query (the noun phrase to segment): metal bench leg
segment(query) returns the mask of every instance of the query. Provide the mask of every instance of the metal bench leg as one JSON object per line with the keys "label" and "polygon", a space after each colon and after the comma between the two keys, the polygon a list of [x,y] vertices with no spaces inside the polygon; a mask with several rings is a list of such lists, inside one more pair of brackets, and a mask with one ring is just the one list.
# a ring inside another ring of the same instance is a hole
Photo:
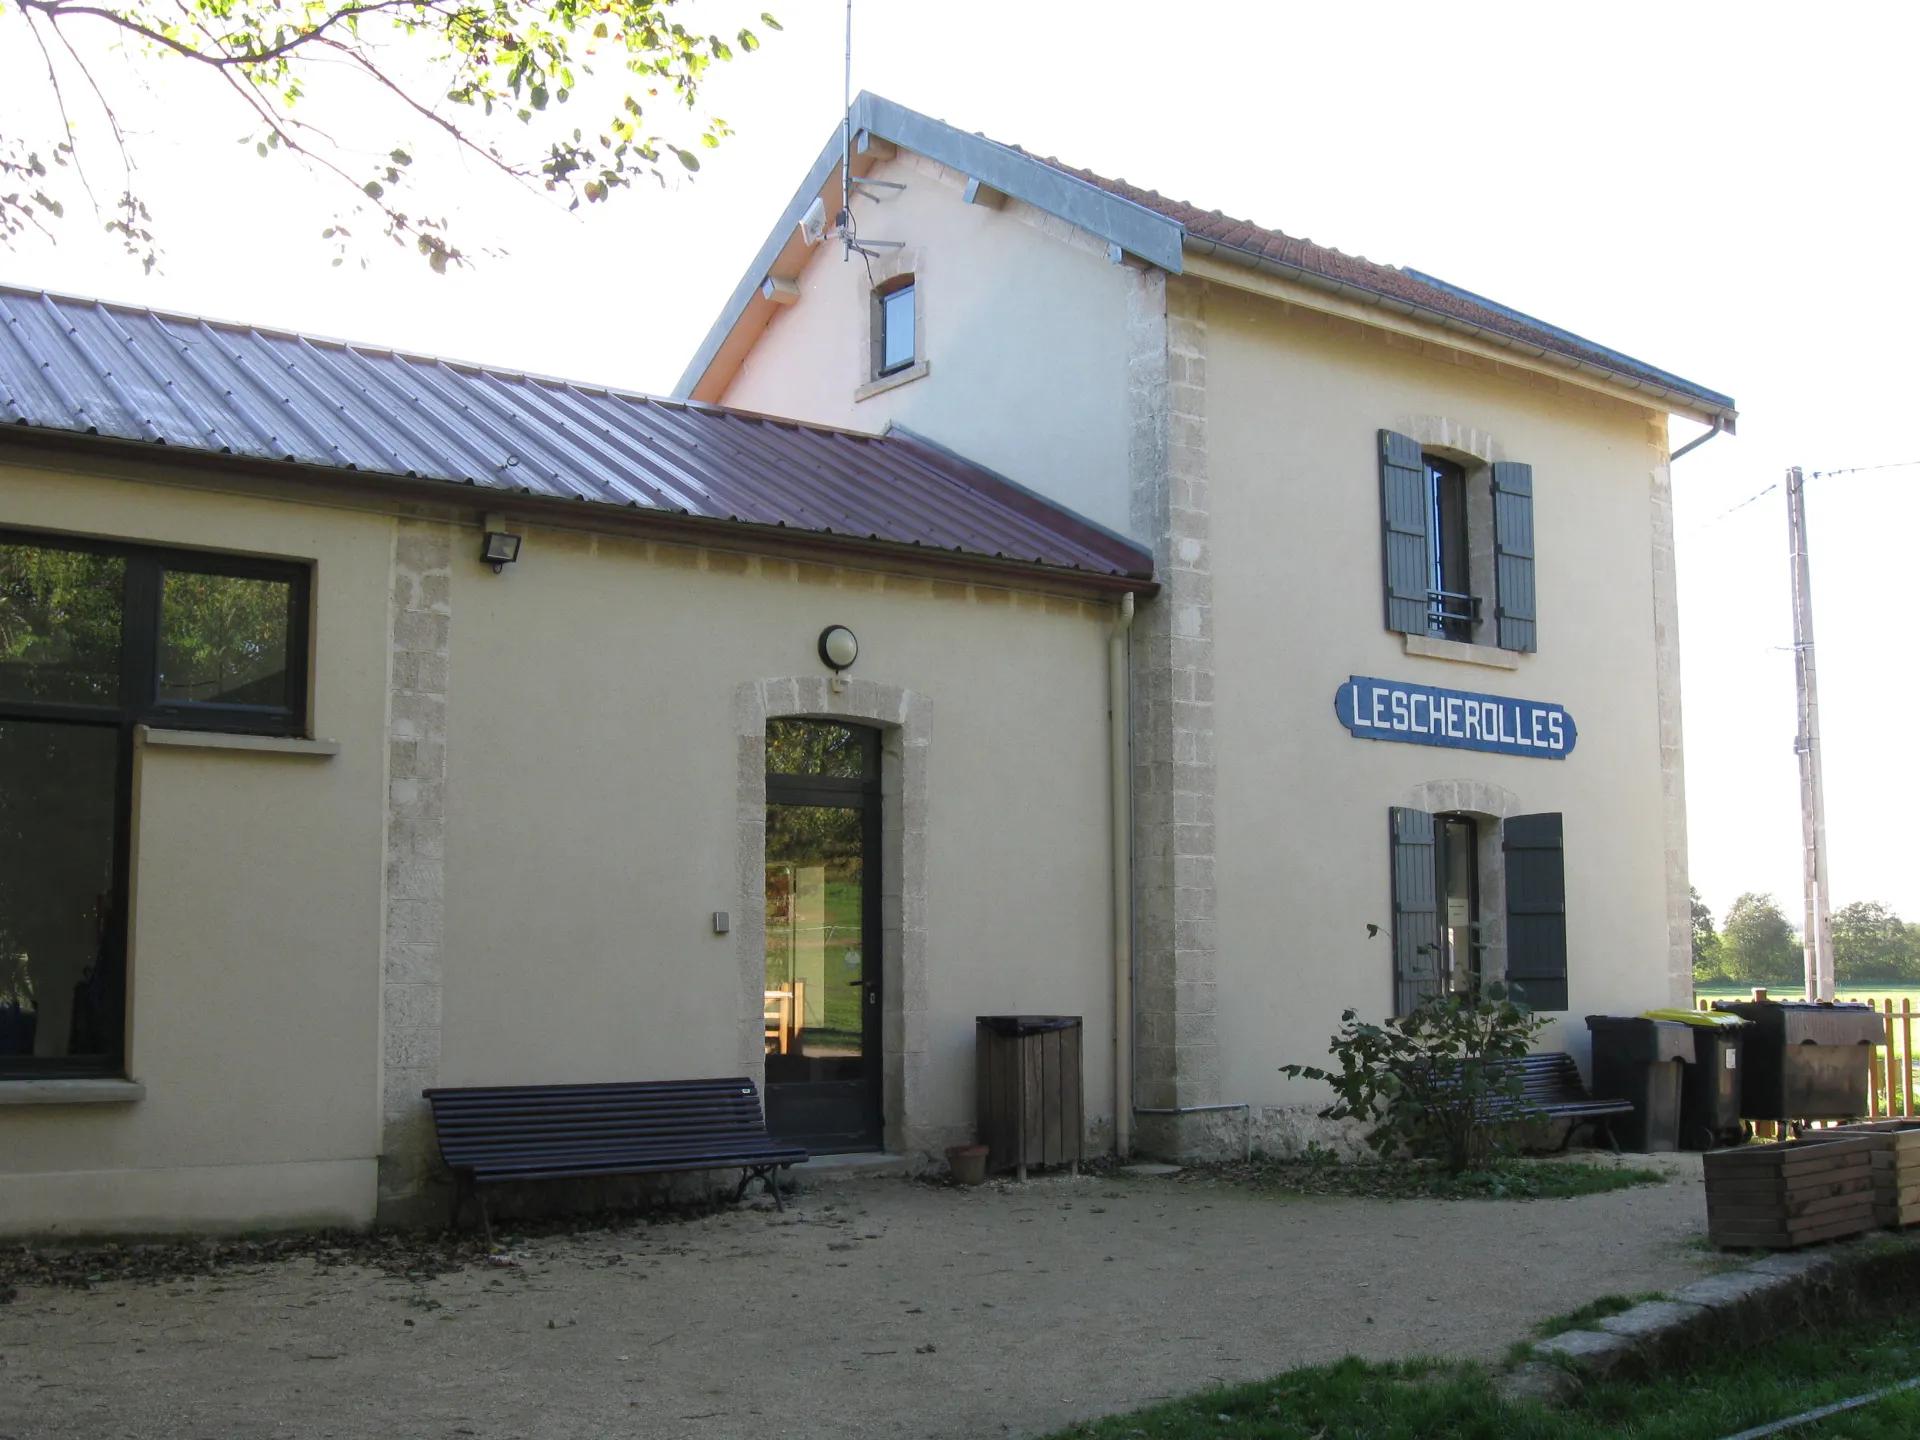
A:
{"label": "metal bench leg", "polygon": [[741,1179],[734,1192],[731,1202],[736,1205],[742,1201],[752,1178],[760,1172],[752,1167],[743,1167]]}
{"label": "metal bench leg", "polygon": [[475,1196],[479,1211],[482,1224],[484,1241],[489,1252],[493,1247],[493,1241],[491,1233],[490,1217],[486,1198],[476,1190]]}
{"label": "metal bench leg", "polygon": [[780,1170],[786,1167],[777,1166],[769,1168],[767,1175],[767,1182],[775,1200],[777,1212],[783,1212],[784,1206],[778,1182]]}

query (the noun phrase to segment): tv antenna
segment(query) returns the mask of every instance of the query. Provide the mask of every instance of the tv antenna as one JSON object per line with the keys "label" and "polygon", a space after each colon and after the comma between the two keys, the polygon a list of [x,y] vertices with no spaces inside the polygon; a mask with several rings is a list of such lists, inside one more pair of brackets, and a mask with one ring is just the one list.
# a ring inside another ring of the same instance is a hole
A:
{"label": "tv antenna", "polygon": [[871,198],[878,201],[905,190],[904,184],[884,181],[855,180],[851,173],[852,111],[851,73],[853,46],[853,20],[854,0],[847,0],[846,9],[843,85],[842,163],[841,167],[842,203],[836,218],[836,231],[844,244],[843,261],[850,260],[856,252],[869,261],[883,251],[901,249],[905,242],[860,238],[851,208],[851,195],[856,185]]}

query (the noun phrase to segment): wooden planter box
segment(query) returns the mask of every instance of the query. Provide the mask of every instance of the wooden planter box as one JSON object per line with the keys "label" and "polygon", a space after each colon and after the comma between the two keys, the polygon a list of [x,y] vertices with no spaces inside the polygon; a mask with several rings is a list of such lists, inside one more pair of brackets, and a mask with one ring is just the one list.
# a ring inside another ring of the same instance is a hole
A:
{"label": "wooden planter box", "polygon": [[1703,1155],[1710,1236],[1715,1245],[1734,1248],[1790,1248],[1864,1232],[1876,1227],[1873,1158],[1881,1141],[1875,1136],[1845,1136],[1838,1129],[1788,1143],[1750,1145]]}
{"label": "wooden planter box", "polygon": [[1867,1139],[1872,1145],[1871,1162],[1876,1223],[1896,1228],[1920,1223],[1920,1118],[1904,1118],[1835,1127],[1829,1134]]}

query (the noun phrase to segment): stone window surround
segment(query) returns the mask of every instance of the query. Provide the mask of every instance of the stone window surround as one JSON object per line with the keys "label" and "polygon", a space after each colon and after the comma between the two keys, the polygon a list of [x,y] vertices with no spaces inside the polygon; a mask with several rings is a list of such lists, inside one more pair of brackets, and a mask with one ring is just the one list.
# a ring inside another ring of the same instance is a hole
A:
{"label": "stone window surround", "polygon": [[932,716],[931,700],[917,692],[870,680],[847,678],[837,692],[828,676],[766,678],[737,686],[733,706],[737,756],[736,854],[738,894],[733,932],[740,987],[739,1071],[764,1089],[765,891],[765,731],[769,718],[810,718],[876,726],[881,732],[882,929],[881,950],[883,1146],[887,1152],[929,1158],[950,1140],[928,1122],[927,904],[928,750]]}
{"label": "stone window surround", "polygon": [[130,1104],[146,1099],[146,1087],[142,1081],[111,1077],[73,1077],[69,1078],[15,1079],[0,1081],[0,1106]]}
{"label": "stone window surround", "polygon": [[136,740],[140,745],[153,747],[274,753],[323,759],[339,755],[341,747],[338,741],[218,731],[196,731],[159,728],[142,725],[136,727]]}
{"label": "stone window surround", "polygon": [[[853,397],[856,403],[928,375],[929,369],[926,338],[925,253],[917,247],[906,247],[871,260],[857,270],[853,281],[858,292],[861,321],[856,327],[858,346],[855,373],[859,378]],[[914,291],[914,323],[915,357],[912,365],[883,377],[875,374],[880,320],[879,298],[891,283],[905,277],[911,278]]]}
{"label": "stone window surround", "polygon": [[[1399,803],[1405,807],[1436,815],[1447,814],[1464,815],[1476,821],[1479,892],[1479,916],[1483,979],[1504,978],[1506,971],[1506,901],[1504,856],[1500,820],[1526,812],[1519,797],[1503,787],[1474,779],[1427,781],[1412,788]],[[1390,869],[1385,883],[1391,886]]]}
{"label": "stone window surround", "polygon": [[[1423,451],[1460,465],[1466,473],[1469,541],[1469,585],[1472,592],[1483,599],[1482,622],[1476,633],[1493,638],[1466,643],[1431,637],[1406,636],[1406,653],[1430,658],[1489,664],[1501,668],[1519,668],[1490,657],[1484,660],[1470,652],[1485,651],[1504,656],[1520,653],[1500,650],[1491,640],[1497,637],[1493,508],[1490,488],[1492,463],[1506,458],[1504,447],[1488,432],[1444,416],[1411,416],[1399,418],[1394,427],[1419,443]],[[1416,647],[1415,639],[1430,642]]]}

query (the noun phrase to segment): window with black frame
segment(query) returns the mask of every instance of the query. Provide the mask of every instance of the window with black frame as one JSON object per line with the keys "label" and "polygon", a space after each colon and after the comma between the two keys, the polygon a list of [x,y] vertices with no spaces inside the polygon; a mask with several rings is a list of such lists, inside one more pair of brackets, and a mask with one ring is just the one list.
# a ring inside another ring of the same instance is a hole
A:
{"label": "window with black frame", "polygon": [[287,735],[305,728],[309,571],[301,565],[0,532],[0,1078],[116,1073],[123,1053],[132,742],[136,725]]}
{"label": "window with black frame", "polygon": [[918,358],[917,310],[916,289],[913,277],[909,275],[895,280],[875,293],[873,379],[879,379],[896,374],[913,366]]}
{"label": "window with black frame", "polygon": [[1428,484],[1430,585],[1429,590],[1429,629],[1433,635],[1466,643],[1472,642],[1480,605],[1471,590],[1467,481],[1463,467],[1430,455],[1425,457]]}

